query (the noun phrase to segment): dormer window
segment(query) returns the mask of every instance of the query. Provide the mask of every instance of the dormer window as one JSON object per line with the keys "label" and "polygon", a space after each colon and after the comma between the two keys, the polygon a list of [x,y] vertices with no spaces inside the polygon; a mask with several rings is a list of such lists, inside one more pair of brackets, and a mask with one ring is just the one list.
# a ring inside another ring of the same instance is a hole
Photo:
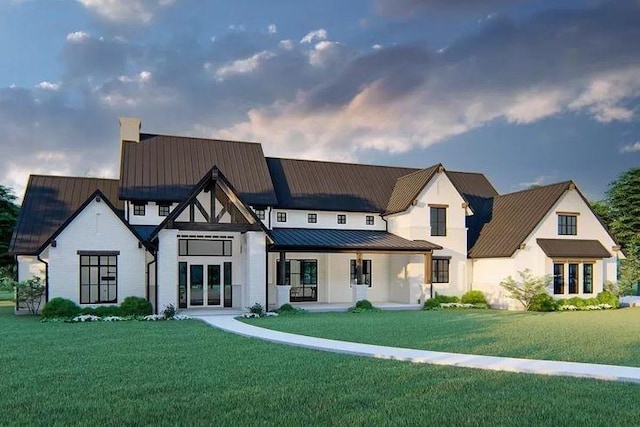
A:
{"label": "dormer window", "polygon": [[136,216],[144,216],[145,214],[146,204],[142,203],[134,203],[133,206],[133,214]]}
{"label": "dormer window", "polygon": [[366,225],[374,225],[375,220],[373,215],[367,215],[366,218]]}
{"label": "dormer window", "polygon": [[558,214],[558,235],[577,235],[577,214]]}
{"label": "dormer window", "polygon": [[158,215],[162,217],[165,217],[169,215],[170,209],[171,204],[159,204],[158,207]]}

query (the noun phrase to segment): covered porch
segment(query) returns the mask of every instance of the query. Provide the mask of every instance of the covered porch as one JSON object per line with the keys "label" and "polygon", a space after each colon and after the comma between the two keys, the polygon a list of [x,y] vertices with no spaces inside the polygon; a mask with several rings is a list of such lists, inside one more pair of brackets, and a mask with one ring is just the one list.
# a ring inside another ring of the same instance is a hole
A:
{"label": "covered porch", "polygon": [[307,309],[318,306],[321,311],[343,311],[359,300],[367,299],[382,308],[407,309],[420,306],[431,292],[431,265],[432,251],[441,247],[425,240],[412,241],[384,231],[320,229],[277,228],[271,231],[274,242],[268,249],[268,276],[269,309],[275,309],[287,303]]}

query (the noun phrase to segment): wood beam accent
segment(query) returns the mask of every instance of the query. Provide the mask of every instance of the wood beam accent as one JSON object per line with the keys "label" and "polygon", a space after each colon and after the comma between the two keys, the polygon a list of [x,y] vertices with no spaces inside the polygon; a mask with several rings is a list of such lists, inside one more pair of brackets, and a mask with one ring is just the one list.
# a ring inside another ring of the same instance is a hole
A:
{"label": "wood beam accent", "polygon": [[430,285],[430,298],[434,297],[433,289],[432,276],[432,254],[433,253],[429,252],[424,254],[424,283]]}
{"label": "wood beam accent", "polygon": [[[198,209],[205,219],[206,222],[211,222],[211,218],[207,212],[206,211],[204,207],[201,203],[197,198],[194,198],[194,204]],[[193,220],[192,218],[192,222],[196,222]]]}
{"label": "wood beam accent", "polygon": [[222,218],[227,212],[227,210],[225,206],[223,206],[222,209],[214,219],[215,224],[216,223],[219,223]]}
{"label": "wood beam accent", "polygon": [[189,204],[189,221],[191,222],[195,222],[195,210],[193,201],[192,200]]}

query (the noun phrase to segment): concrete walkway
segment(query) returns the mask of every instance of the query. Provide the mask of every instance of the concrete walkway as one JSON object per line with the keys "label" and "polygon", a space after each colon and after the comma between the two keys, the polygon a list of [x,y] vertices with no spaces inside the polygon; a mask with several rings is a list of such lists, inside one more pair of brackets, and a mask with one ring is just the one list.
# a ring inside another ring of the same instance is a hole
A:
{"label": "concrete walkway", "polygon": [[603,380],[640,383],[640,368],[623,366],[570,362],[525,359],[440,352],[364,344],[305,336],[271,330],[254,326],[238,321],[232,316],[202,316],[192,316],[201,320],[214,327],[237,334],[283,344],[325,351],[385,359],[450,366],[519,373],[579,377]]}

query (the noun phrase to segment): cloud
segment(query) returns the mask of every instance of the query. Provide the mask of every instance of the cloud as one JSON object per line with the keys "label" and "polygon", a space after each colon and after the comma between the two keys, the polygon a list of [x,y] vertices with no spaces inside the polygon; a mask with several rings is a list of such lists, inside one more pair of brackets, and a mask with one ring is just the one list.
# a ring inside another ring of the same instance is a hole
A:
{"label": "cloud", "polygon": [[267,29],[269,34],[276,34],[277,32],[277,28],[276,24],[270,24]]}
{"label": "cloud", "polygon": [[81,42],[89,38],[90,37],[88,33],[81,31],[77,31],[67,34],[66,39],[66,40],[70,42],[77,43]]}
{"label": "cloud", "polygon": [[620,150],[621,153],[627,153],[640,152],[640,141],[639,141],[632,144],[628,144],[623,146]]}
{"label": "cloud", "polygon": [[522,3],[527,2],[534,2],[537,0],[375,0],[375,8],[379,14],[387,17],[396,18],[407,18],[415,15],[440,11],[453,11],[458,12],[466,10],[477,12],[490,11],[496,7],[518,2]]}
{"label": "cloud", "polygon": [[305,35],[300,41],[302,43],[311,43],[315,41],[319,41],[326,40],[327,38],[327,31],[324,29],[319,29],[310,32]]}
{"label": "cloud", "polygon": [[36,85],[36,88],[45,90],[56,91],[60,89],[61,83],[56,83],[45,81],[41,82]]}
{"label": "cloud", "polygon": [[160,9],[174,4],[177,0],[77,0],[82,5],[106,20],[119,23],[141,23],[145,24],[151,21],[156,11]]}
{"label": "cloud", "polygon": [[[274,52],[266,51],[262,51],[248,58],[240,59],[234,61],[228,64],[222,66],[215,70],[214,74],[218,81],[223,81],[228,78],[240,74],[245,74],[253,72],[265,61],[267,61],[275,56]],[[209,69],[212,68],[211,63],[205,63],[205,69]]]}

